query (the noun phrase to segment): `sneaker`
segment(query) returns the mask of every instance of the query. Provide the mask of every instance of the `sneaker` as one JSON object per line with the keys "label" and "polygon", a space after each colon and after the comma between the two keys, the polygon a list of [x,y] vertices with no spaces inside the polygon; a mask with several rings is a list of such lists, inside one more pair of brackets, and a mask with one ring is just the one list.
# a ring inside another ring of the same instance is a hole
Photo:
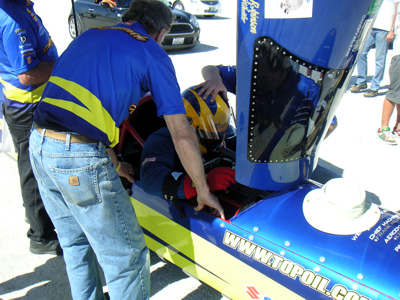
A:
{"label": "sneaker", "polygon": [[393,145],[397,145],[397,143],[394,138],[391,132],[390,127],[387,126],[380,129],[378,129],[377,136],[380,140],[388,144]]}
{"label": "sneaker", "polygon": [[400,131],[394,131],[393,129],[392,134],[393,138],[400,138]]}
{"label": "sneaker", "polygon": [[367,89],[367,84],[355,84],[354,86],[350,88],[350,92],[354,93],[361,92],[363,90]]}
{"label": "sneaker", "polygon": [[61,256],[63,253],[62,249],[59,244],[59,242],[56,238],[56,240],[50,240],[46,242],[40,242],[32,240],[30,240],[30,247],[29,249],[31,253],[40,255],[45,254]]}
{"label": "sneaker", "polygon": [[378,91],[376,90],[369,90],[362,95],[365,97],[376,97],[378,95]]}

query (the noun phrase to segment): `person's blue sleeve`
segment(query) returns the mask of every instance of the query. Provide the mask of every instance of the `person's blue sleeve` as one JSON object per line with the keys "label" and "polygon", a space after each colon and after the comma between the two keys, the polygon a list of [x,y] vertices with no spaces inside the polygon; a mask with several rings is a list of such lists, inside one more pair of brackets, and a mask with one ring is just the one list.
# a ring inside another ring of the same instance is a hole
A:
{"label": "person's blue sleeve", "polygon": [[186,113],[176,76],[175,71],[170,58],[166,56],[150,63],[148,71],[148,84],[149,88],[157,107],[157,113],[159,116],[163,115],[184,114]]}
{"label": "person's blue sleeve", "polygon": [[[164,197],[162,191],[163,183],[166,176],[176,171],[176,166],[180,164],[179,158],[175,150],[171,136],[169,132],[168,128],[163,128],[149,136],[145,144],[142,152],[141,161],[140,177],[144,191],[155,196]],[[183,179],[180,183],[177,194],[178,198],[185,199],[183,188]]]}
{"label": "person's blue sleeve", "polygon": [[219,65],[221,66],[217,66],[221,73],[221,78],[222,76],[223,83],[229,92],[235,94],[236,96],[236,92],[237,80],[236,75],[237,71],[236,70],[236,66],[225,66]]}
{"label": "person's blue sleeve", "polygon": [[36,39],[35,35],[32,31],[30,24],[22,24],[27,27],[21,29],[20,24],[14,21],[10,21],[7,25],[7,34],[3,34],[3,42],[4,50],[7,56],[13,70],[14,74],[20,74],[30,70],[37,66],[39,62],[35,52],[36,44]]}

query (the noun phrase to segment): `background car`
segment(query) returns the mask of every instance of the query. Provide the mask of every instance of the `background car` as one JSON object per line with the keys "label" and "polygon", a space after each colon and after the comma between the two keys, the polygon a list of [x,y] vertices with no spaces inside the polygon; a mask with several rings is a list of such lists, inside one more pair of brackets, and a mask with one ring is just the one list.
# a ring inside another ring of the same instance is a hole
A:
{"label": "background car", "polygon": [[202,15],[206,17],[214,17],[216,13],[217,14],[221,13],[221,4],[219,0],[210,0],[212,1],[204,0],[169,0],[169,1],[174,9],[186,11],[195,15]]}
{"label": "background car", "polygon": [[[112,7],[107,3],[95,3],[99,0],[75,0],[75,11],[77,22],[78,35],[90,28],[100,26],[111,26],[120,22],[122,14],[127,10],[132,0],[116,0],[116,7]],[[197,45],[199,41],[200,29],[196,16],[187,12],[174,9],[171,10],[175,16],[175,20],[171,27],[170,31],[165,37],[162,46],[165,50],[174,50],[187,48],[191,48]],[[77,36],[73,10],[71,10],[68,20],[69,33],[73,39]]]}

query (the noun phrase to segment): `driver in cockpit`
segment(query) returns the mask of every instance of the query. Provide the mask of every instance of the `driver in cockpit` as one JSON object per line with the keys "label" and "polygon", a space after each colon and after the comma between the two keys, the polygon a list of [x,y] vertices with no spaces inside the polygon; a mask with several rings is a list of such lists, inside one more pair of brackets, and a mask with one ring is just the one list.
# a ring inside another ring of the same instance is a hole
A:
{"label": "driver in cockpit", "polygon": [[[218,95],[214,101],[204,100],[192,89],[187,89],[182,94],[188,120],[193,127],[197,134],[204,163],[207,178],[207,182],[211,191],[226,190],[231,184],[235,183],[235,170],[233,169],[234,163],[223,160],[216,154],[225,146],[224,140],[231,131],[230,120],[230,110],[228,104]],[[196,188],[193,186],[191,178],[186,174],[177,154],[174,147],[171,136],[167,128],[161,128],[148,137],[144,146],[141,157],[141,163],[140,176],[144,191],[150,194],[162,197],[173,202],[175,205],[177,199],[191,199],[197,196]],[[211,213],[217,216],[217,211],[212,210]]]}

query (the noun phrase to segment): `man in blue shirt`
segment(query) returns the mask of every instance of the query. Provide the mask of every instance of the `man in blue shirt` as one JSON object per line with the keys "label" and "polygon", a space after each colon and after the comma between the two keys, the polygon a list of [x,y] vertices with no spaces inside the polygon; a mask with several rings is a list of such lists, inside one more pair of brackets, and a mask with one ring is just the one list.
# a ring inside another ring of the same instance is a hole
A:
{"label": "man in blue shirt", "polygon": [[33,114],[57,58],[58,54],[50,36],[39,17],[35,14],[32,1],[27,0],[0,0],[0,85],[5,97],[2,107],[3,113],[13,139],[18,156],[18,165],[22,197],[30,228],[27,234],[30,239],[30,251],[35,254],[62,254],[53,225],[43,205],[29,159],[28,141],[33,120]]}
{"label": "man in blue shirt", "polygon": [[184,167],[190,175],[198,192],[196,210],[200,210],[206,205],[214,208],[224,217],[223,210],[216,197],[212,195],[206,181],[196,136],[187,120],[172,62],[160,45],[173,20],[173,16],[169,8],[159,1],[151,0],[134,0],[122,18],[123,22],[114,26],[91,28],[76,38],[59,58],[36,111],[34,120],[35,126],[30,139],[31,160],[35,167],[36,175],[46,208],[58,232],[60,243],[63,248],[73,299],[102,299],[102,287],[96,263],[96,257],[104,272],[111,299],[148,299],[150,291],[149,256],[142,232],[128,195],[119,178],[124,177],[133,182],[133,166],[124,162],[119,162],[113,148],[119,141],[119,126],[129,113],[129,108],[132,104],[137,105],[141,96],[150,91],[157,107],[157,113],[165,119],[176,149]]}

